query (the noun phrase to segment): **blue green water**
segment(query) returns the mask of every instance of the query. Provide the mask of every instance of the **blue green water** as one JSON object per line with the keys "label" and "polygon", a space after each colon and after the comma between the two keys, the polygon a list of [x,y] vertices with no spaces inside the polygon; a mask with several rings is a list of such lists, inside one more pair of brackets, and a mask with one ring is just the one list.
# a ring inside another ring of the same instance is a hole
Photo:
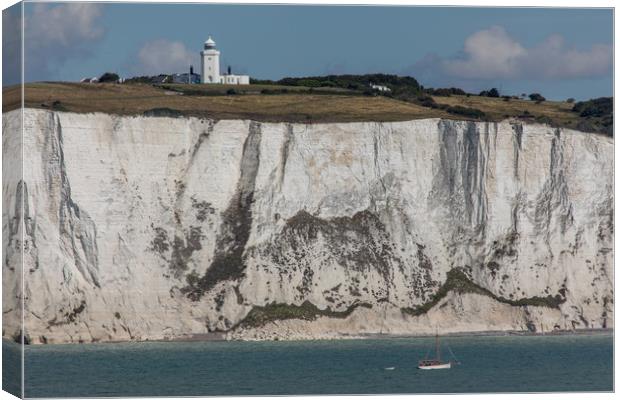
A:
{"label": "blue green water", "polygon": [[[206,342],[98,344],[27,346],[25,353],[25,381],[27,397],[149,396],[230,395],[430,393],[584,391],[613,391],[613,339],[611,334],[584,336],[539,336],[449,337],[444,339],[462,363],[449,370],[425,371],[416,369],[417,361],[432,347],[433,338],[290,342]],[[20,347],[4,343],[5,352]],[[391,372],[384,367],[396,367]]]}

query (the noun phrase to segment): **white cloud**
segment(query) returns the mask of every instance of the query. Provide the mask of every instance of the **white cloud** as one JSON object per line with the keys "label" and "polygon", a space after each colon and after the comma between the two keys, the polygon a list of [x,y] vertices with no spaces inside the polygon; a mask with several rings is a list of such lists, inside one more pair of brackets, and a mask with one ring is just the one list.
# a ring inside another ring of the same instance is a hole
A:
{"label": "white cloud", "polygon": [[465,40],[463,53],[461,57],[449,59],[438,59],[438,66],[445,75],[458,78],[487,80],[502,79],[560,79],[592,77],[606,75],[611,71],[613,53],[611,45],[596,44],[585,50],[580,50],[567,46],[562,36],[558,35],[552,35],[536,46],[527,48],[513,38],[509,36],[503,27],[495,26],[491,28],[474,33]]}
{"label": "white cloud", "polygon": [[[170,41],[161,39],[146,43],[138,52],[138,72],[143,75],[170,74],[168,73],[186,72],[191,64],[197,67],[198,57],[197,51],[189,51],[182,42]],[[199,69],[195,68],[196,72]]]}
{"label": "white cloud", "polygon": [[101,5],[89,3],[68,3],[60,5],[52,6],[42,3],[34,4],[32,15],[26,19],[26,31],[29,37],[28,40],[32,40],[34,45],[44,46],[48,44],[53,44],[65,47],[70,47],[82,41],[88,41],[100,38],[103,34],[103,28],[97,24],[102,12]]}
{"label": "white cloud", "polygon": [[102,8],[101,4],[83,3],[68,3],[57,5],[50,5],[42,3],[36,3],[28,8],[33,11],[25,16],[25,22],[26,70],[28,80],[49,79],[55,70],[59,69],[69,60],[73,58],[84,57],[92,52],[92,45],[103,37],[104,30],[100,23]]}

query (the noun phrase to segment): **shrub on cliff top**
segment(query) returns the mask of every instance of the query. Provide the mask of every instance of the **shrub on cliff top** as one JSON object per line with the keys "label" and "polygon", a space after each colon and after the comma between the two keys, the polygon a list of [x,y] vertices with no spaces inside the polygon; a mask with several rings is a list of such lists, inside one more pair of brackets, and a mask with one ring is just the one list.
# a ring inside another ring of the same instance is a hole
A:
{"label": "shrub on cliff top", "polygon": [[465,107],[456,105],[458,106],[451,106],[445,109],[447,112],[456,115],[464,116],[469,118],[480,119],[485,118],[486,114],[482,111],[478,109]]}
{"label": "shrub on cliff top", "polygon": [[491,88],[493,89],[481,91],[479,95],[480,96],[487,97],[491,97],[496,98],[500,96],[498,89],[494,88]]}
{"label": "shrub on cliff top", "polygon": [[574,112],[578,112],[581,117],[600,117],[612,114],[613,110],[613,99],[610,97],[603,97],[575,103],[572,110]]}
{"label": "shrub on cliff top", "polygon": [[106,72],[99,78],[99,82],[102,83],[115,83],[119,81],[120,79],[119,75],[115,73]]}
{"label": "shrub on cliff top", "polygon": [[530,100],[538,102],[542,102],[546,100],[547,99],[540,94],[538,93],[533,93],[529,95]]}

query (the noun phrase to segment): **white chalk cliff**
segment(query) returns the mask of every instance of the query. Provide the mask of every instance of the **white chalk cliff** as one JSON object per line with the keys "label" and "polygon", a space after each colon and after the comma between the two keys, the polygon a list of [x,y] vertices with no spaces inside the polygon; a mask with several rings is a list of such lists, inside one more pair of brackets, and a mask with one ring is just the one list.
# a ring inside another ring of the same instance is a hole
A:
{"label": "white chalk cliff", "polygon": [[613,319],[613,139],[601,135],[507,121],[499,123],[465,122],[431,119],[389,123],[287,124],[234,120],[216,121],[193,118],[126,117],[101,114],[80,114],[24,109],[24,169],[10,167],[21,165],[20,111],[4,113],[3,224],[3,336],[10,339],[20,332],[21,247],[23,251],[25,334],[30,343],[173,339],[216,333],[239,339],[344,337],[378,333],[412,335],[439,332],[575,329],[612,327]]}

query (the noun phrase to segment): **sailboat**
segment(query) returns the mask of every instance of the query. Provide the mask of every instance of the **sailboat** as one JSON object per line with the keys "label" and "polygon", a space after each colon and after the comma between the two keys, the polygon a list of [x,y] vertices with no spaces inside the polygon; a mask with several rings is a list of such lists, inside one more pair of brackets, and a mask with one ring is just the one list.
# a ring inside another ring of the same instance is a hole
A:
{"label": "sailboat", "polygon": [[452,365],[451,361],[441,361],[440,348],[439,336],[437,332],[435,339],[435,350],[436,354],[434,359],[425,358],[425,359],[419,361],[418,366],[419,369],[427,370],[442,369],[450,369]]}

